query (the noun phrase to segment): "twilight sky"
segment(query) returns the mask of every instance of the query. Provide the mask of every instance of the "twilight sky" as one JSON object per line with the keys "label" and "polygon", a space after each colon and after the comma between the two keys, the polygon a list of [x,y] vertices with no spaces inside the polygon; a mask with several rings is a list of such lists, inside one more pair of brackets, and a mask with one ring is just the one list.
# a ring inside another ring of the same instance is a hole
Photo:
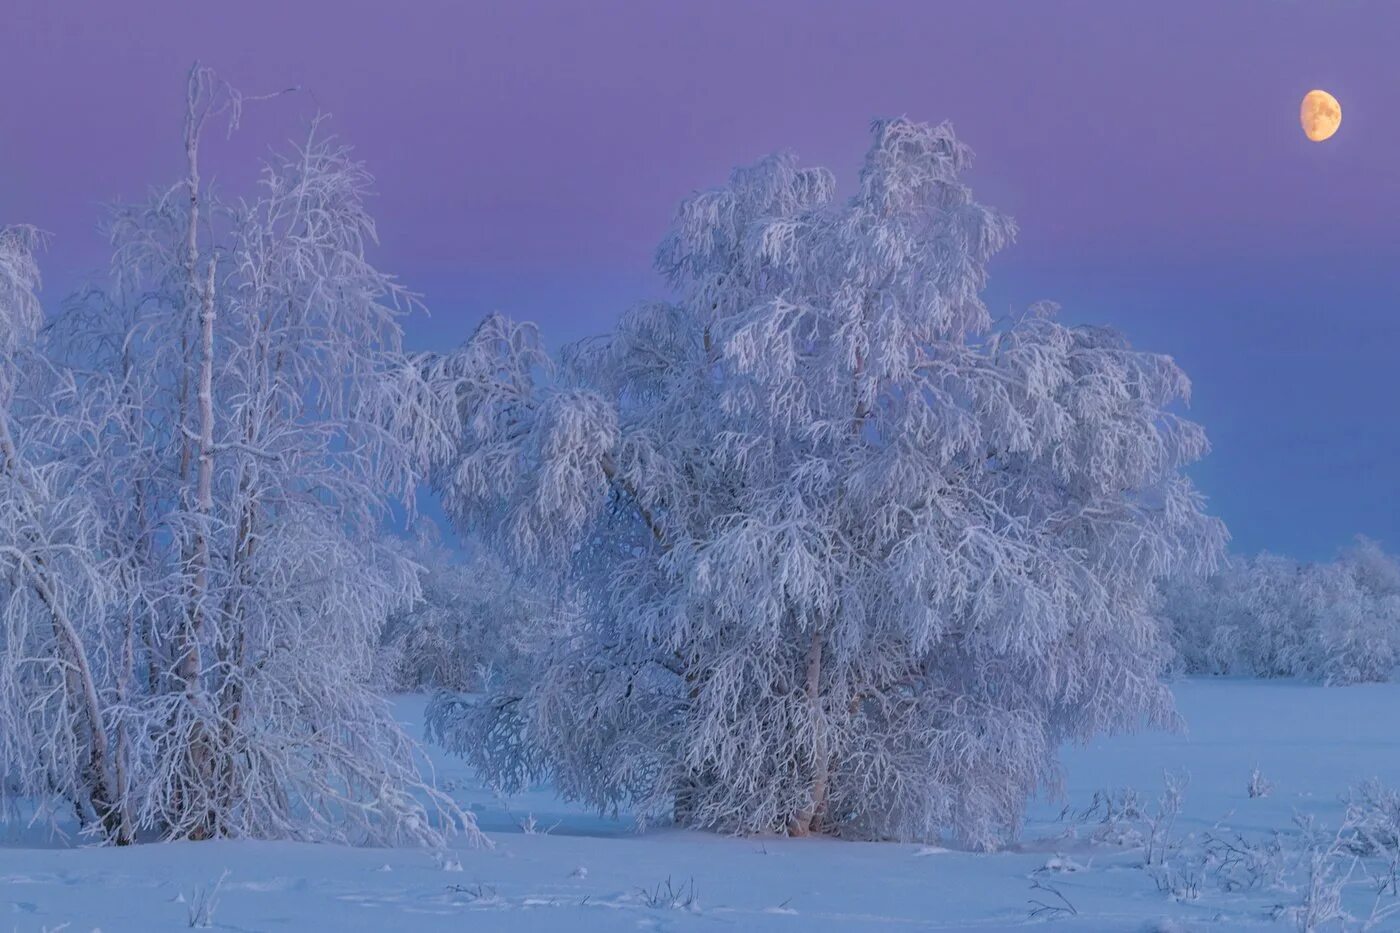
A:
{"label": "twilight sky", "polygon": [[[1400,550],[1400,53],[1400,3],[1314,0],[863,0],[859,2],[474,2],[470,0],[240,0],[236,2],[6,0],[0,52],[0,221],[37,223],[55,236],[46,261],[49,304],[104,260],[97,207],[177,177],[183,72],[198,57],[249,94],[298,84],[307,91],[251,108],[233,139],[213,138],[209,157],[226,189],[243,189],[269,143],[284,140],[321,108],[379,178],[380,262],[425,296],[434,316],[410,327],[415,346],[454,345],[491,309],[540,321],[554,344],[605,328],[628,303],[664,294],[649,260],[679,198],[723,180],[731,166],[786,147],[852,182],[873,116],[949,119],[980,155],[971,180],[981,199],[1016,216],[1023,235],[994,265],[989,301],[998,312],[1050,297],[1069,321],[1115,324],[1141,347],[1174,354],[1196,382],[1192,415],[1206,425],[1216,450],[1195,473],[1243,552],[1264,548],[1321,559],[1360,532]],[[1313,86],[1340,98],[1345,123],[1329,143],[1308,143],[1298,126],[1298,100]]]}

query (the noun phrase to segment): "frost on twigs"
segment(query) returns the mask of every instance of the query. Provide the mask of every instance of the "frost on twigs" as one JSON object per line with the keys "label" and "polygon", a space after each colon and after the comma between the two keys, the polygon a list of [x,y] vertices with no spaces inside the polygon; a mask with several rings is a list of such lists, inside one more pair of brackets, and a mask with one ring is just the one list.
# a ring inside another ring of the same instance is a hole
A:
{"label": "frost on twigs", "polygon": [[237,116],[245,99],[198,65],[190,74],[180,182],[110,216],[111,277],[76,297],[34,348],[36,281],[25,232],[0,235],[0,756],[0,773],[18,780],[17,793],[63,801],[99,839],[252,837],[435,845],[456,830],[478,839],[472,819],[421,775],[411,742],[370,684],[382,622],[418,597],[418,569],[406,554],[384,545],[381,527],[395,505],[409,509],[416,484],[456,431],[452,377],[402,348],[400,321],[418,302],[368,258],[377,234],[364,205],[372,182],[364,167],[315,120],[302,141],[269,158],[257,190],[238,202],[217,199],[200,173],[201,136],[208,120]]}
{"label": "frost on twigs", "polygon": [[197,886],[193,891],[188,903],[187,912],[187,927],[192,928],[211,928],[214,924],[214,917],[218,907],[221,888],[229,873],[226,869],[215,882],[207,886]]}
{"label": "frost on twigs", "polygon": [[727,185],[686,199],[656,259],[675,297],[629,310],[611,333],[572,345],[547,364],[533,327],[488,318],[451,365],[461,371],[456,449],[434,472],[449,512],[530,573],[570,597],[553,633],[478,699],[442,697],[430,713],[430,730],[508,789],[548,773],[562,792],[606,810],[628,805],[642,818],[731,831],[929,840],[949,830],[976,847],[992,847],[1017,830],[1028,795],[1055,782],[1061,743],[1173,717],[1169,694],[1158,678],[1168,652],[1152,614],[1153,580],[1183,567],[1212,568],[1225,536],[1181,470],[1207,450],[1202,431],[1174,411],[1189,383],[1170,358],[1134,350],[1112,330],[1063,325],[1047,306],[1008,321],[993,321],[981,300],[988,261],[1014,234],[1010,220],[976,202],[960,178],[972,156],[947,125],[878,121],[855,194],[838,200],[832,175],[783,153],[735,171]]}
{"label": "frost on twigs", "polygon": [[389,690],[404,692],[427,690],[469,691],[483,689],[495,672],[511,665],[535,638],[549,636],[537,629],[554,609],[528,578],[511,570],[487,550],[473,546],[466,557],[443,544],[432,524],[420,519],[415,540],[410,544],[390,536],[385,544],[419,565],[419,599],[390,613],[382,635],[377,662],[379,678]]}
{"label": "frost on twigs", "polygon": [[1367,538],[1360,538],[1330,563],[1306,563],[1270,554],[1235,558],[1208,578],[1187,574],[1163,583],[1161,611],[1175,648],[1175,666],[1189,673],[1244,674],[1260,677],[1298,677],[1334,685],[1387,681],[1400,663],[1400,562]]}
{"label": "frost on twigs", "polygon": [[[1203,831],[1186,831],[1177,827],[1185,783],[1167,774],[1165,790],[1154,812],[1138,808],[1136,791],[1096,794],[1092,803],[1082,811],[1065,810],[1077,823],[1091,829],[1088,843],[1141,850],[1141,858],[1136,860],[1162,896],[1207,907],[1228,902],[1234,909],[1250,900],[1301,933],[1325,930],[1389,930],[1400,914],[1400,794],[1374,780],[1352,788],[1342,797],[1343,817],[1335,829],[1329,829],[1311,814],[1296,812],[1289,827],[1233,829],[1218,823]],[[1037,874],[1053,870],[1050,863]]]}

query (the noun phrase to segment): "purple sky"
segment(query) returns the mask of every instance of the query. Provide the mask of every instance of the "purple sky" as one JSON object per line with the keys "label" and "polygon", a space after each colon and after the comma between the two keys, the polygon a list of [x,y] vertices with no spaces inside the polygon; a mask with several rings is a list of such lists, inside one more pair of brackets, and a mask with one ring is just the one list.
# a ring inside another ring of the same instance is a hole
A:
{"label": "purple sky", "polygon": [[[1197,475],[1243,551],[1265,548],[1322,558],[1360,531],[1400,550],[1400,323],[1400,54],[1400,3],[1303,0],[776,2],[360,2],[356,0],[124,2],[7,0],[0,53],[0,222],[33,222],[55,234],[47,262],[50,301],[103,261],[96,206],[175,178],[183,72],[197,56],[248,93],[301,84],[308,91],[249,109],[242,132],[209,155],[229,189],[242,187],[269,141],[283,140],[319,107],[378,175],[382,262],[427,296],[434,317],[411,330],[416,345],[455,344],[490,309],[539,320],[556,342],[603,329],[631,301],[661,294],[649,267],[652,249],[682,195],[722,181],[732,165],[784,147],[853,179],[872,116],[950,119],[980,155],[972,180],[981,198],[1017,216],[1023,236],[995,265],[991,301],[1002,311],[1047,296],[1063,303],[1067,320],[1117,324],[1142,347],[1174,353],[1196,381],[1195,416],[1206,424],[1217,449]],[[1297,102],[1309,87],[1327,88],[1343,102],[1344,126],[1331,142],[1310,144],[1297,126]]]}

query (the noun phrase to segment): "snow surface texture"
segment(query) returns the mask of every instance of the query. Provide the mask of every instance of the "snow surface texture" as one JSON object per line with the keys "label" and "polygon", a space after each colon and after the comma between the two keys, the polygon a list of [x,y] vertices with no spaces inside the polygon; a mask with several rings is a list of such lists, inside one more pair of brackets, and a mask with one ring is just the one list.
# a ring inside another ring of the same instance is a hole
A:
{"label": "snow surface texture", "polygon": [[[664,829],[635,834],[626,822],[604,820],[562,802],[547,788],[501,801],[457,761],[433,753],[438,782],[476,816],[495,844],[491,849],[359,849],[328,845],[218,841],[115,848],[72,848],[12,823],[0,830],[0,930],[139,931],[187,929],[208,901],[211,928],[233,930],[754,930],[1009,929],[1046,926],[1079,931],[1298,929],[1294,918],[1275,915],[1275,905],[1296,903],[1304,892],[1261,888],[1227,893],[1211,880],[1192,901],[1159,891],[1139,843],[1116,844],[1097,817],[1062,819],[1060,802],[1035,805],[1021,845],[989,855],[915,845],[717,835]],[[1220,679],[1183,681],[1176,689],[1189,734],[1152,733],[1104,740],[1066,753],[1068,806],[1082,811],[1100,791],[1135,788],[1150,809],[1163,791],[1163,772],[1190,773],[1173,837],[1295,836],[1294,813],[1308,813],[1330,829],[1341,823],[1345,789],[1369,778],[1400,785],[1400,740],[1393,726],[1400,685],[1365,685],[1341,689],[1299,684]],[[423,697],[400,698],[397,711],[412,732],[422,723]],[[1061,906],[1056,890],[1077,911],[1030,915],[1036,901]],[[1362,915],[1370,909],[1370,893],[1359,888],[1347,894]],[[1375,928],[1400,929],[1395,917]]]}

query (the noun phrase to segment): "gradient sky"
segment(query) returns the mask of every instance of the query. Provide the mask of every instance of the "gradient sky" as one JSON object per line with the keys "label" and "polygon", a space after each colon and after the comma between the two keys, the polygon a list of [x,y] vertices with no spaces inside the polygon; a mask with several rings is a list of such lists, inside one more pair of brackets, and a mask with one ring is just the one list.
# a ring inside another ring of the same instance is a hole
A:
{"label": "gradient sky", "polygon": [[[1066,320],[1118,325],[1141,347],[1174,354],[1196,383],[1192,414],[1206,425],[1216,450],[1195,473],[1243,552],[1261,549],[1325,558],[1359,532],[1400,550],[1400,128],[1400,3],[1311,0],[909,0],[905,2],[523,2],[306,0],[209,2],[6,0],[0,48],[0,222],[33,222],[54,234],[46,261],[49,303],[104,261],[97,206],[177,178],[183,71],[198,57],[249,94],[298,84],[306,91],[251,108],[238,135],[213,140],[209,156],[226,188],[242,189],[268,145],[292,135],[311,112],[325,110],[378,177],[381,263],[425,295],[433,316],[410,327],[415,346],[454,345],[491,309],[540,321],[554,343],[604,329],[632,301],[664,294],[650,267],[651,253],[680,197],[723,181],[731,166],[784,147],[852,182],[873,116],[950,119],[979,155],[971,180],[980,198],[1016,216],[1023,234],[995,263],[989,301],[1000,312],[1046,297],[1061,302]],[[1329,143],[1310,144],[1298,128],[1297,103],[1310,87],[1327,88],[1343,102],[1344,127]]]}

